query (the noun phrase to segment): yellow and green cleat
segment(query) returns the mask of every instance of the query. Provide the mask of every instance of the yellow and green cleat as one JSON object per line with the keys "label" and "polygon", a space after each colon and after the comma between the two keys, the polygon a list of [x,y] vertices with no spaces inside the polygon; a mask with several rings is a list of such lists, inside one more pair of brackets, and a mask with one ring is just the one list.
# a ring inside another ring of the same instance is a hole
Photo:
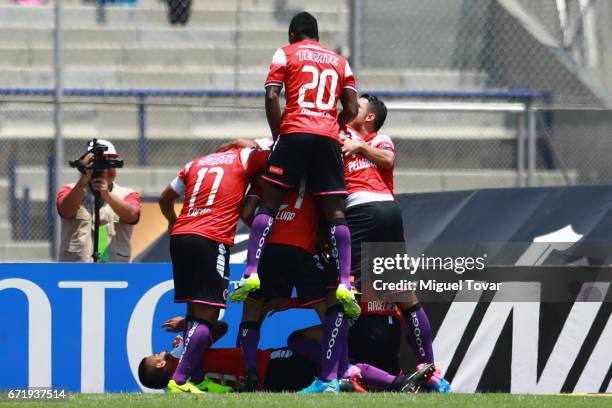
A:
{"label": "yellow and green cleat", "polygon": [[170,380],[167,386],[167,392],[170,393],[185,393],[185,392],[198,394],[203,393],[205,392],[201,390],[197,386],[190,381],[185,382],[185,384],[180,385],[175,382],[175,380]]}
{"label": "yellow and green cleat", "polygon": [[196,385],[199,390],[203,392],[216,393],[227,393],[233,391],[232,387],[220,384],[217,383],[205,377],[201,383]]}
{"label": "yellow and green cleat", "polygon": [[343,305],[346,315],[352,318],[357,318],[361,313],[361,309],[355,297],[354,293],[343,284],[339,284],[336,291],[336,299]]}
{"label": "yellow and green cleat", "polygon": [[260,280],[257,273],[253,273],[247,278],[241,278],[236,288],[230,296],[230,301],[240,303],[245,301],[250,293],[255,291],[260,288]]}

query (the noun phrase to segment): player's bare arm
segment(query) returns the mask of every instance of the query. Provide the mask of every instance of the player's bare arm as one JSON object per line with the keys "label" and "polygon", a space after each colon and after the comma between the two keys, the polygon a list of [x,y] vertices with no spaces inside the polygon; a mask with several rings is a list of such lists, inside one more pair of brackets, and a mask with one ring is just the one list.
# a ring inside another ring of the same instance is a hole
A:
{"label": "player's bare arm", "polygon": [[341,112],[338,116],[338,125],[343,126],[349,123],[354,119],[358,112],[359,107],[358,102],[357,93],[354,89],[344,88],[340,96],[340,100],[343,108]]}
{"label": "player's bare arm", "polygon": [[161,211],[164,216],[168,222],[168,228],[171,229],[175,222],[177,218],[174,208],[174,202],[181,196],[173,190],[171,186],[167,186],[162,193],[158,202]]}
{"label": "player's bare arm", "polygon": [[282,113],[280,103],[280,94],[282,87],[270,85],[266,87],[265,104],[266,116],[271,132],[273,138],[275,141],[279,134],[282,117]]}
{"label": "player's bare arm", "polygon": [[394,162],[395,156],[393,152],[371,146],[363,141],[340,136],[343,142],[342,151],[345,157],[354,154],[360,154],[381,168],[390,169],[394,167]]}

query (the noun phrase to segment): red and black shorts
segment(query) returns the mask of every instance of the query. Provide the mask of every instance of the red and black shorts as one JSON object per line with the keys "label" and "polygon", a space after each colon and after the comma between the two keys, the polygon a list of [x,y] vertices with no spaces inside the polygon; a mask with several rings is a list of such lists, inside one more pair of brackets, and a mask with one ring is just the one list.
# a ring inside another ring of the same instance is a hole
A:
{"label": "red and black shorts", "polygon": [[317,268],[313,255],[301,248],[295,246],[272,243],[268,243],[265,248],[261,257],[258,269],[258,273],[261,283],[260,289],[249,295],[250,299],[263,299],[267,301],[278,299],[286,299],[291,297],[293,288],[295,288],[300,306],[310,306],[325,300],[326,294],[325,281],[323,277],[324,272]]}
{"label": "red and black shorts", "polygon": [[174,302],[179,303],[200,303],[225,308],[228,295],[229,273],[229,248],[226,244],[220,243],[198,235],[187,234],[183,235],[174,235],[170,237],[170,252],[172,261],[174,284]]}
{"label": "red and black shorts", "polygon": [[288,189],[294,189],[299,187],[301,177],[306,177],[309,188],[315,195],[347,195],[344,173],[344,166],[342,154],[339,142],[329,137],[319,135],[303,133],[293,133],[279,136],[276,141],[269,156],[265,172],[262,178],[278,187]]}

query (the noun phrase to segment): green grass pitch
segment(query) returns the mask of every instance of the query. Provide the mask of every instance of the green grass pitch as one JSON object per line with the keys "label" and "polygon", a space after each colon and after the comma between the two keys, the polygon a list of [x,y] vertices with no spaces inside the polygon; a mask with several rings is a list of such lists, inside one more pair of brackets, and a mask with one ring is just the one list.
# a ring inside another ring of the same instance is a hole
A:
{"label": "green grass pitch", "polygon": [[432,394],[394,394],[388,393],[321,395],[276,394],[266,393],[221,395],[217,394],[192,395],[186,394],[176,395],[144,394],[72,394],[66,402],[51,402],[47,401],[33,402],[0,402],[0,408],[11,406],[20,407],[36,406],[49,408],[62,406],[81,407],[140,407],[144,408],[155,407],[222,407],[253,408],[283,407],[304,408],[345,408],[365,407],[372,408],[409,407],[422,408],[437,407],[486,408],[490,407],[501,408],[528,407],[539,408],[546,407],[557,408],[568,407],[603,408],[612,406],[612,399],[606,396],[568,395],[521,395],[499,394],[452,394],[448,395]]}

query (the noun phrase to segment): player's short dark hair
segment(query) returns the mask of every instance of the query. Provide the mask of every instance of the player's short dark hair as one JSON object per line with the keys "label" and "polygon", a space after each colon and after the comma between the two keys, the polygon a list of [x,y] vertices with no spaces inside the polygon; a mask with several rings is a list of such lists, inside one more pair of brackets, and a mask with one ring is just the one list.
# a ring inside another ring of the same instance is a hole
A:
{"label": "player's short dark hair", "polygon": [[141,384],[148,388],[155,389],[162,389],[166,387],[170,379],[166,370],[162,369],[158,369],[154,367],[147,366],[146,361],[146,357],[141,360],[138,369],[138,376]]}
{"label": "player's short dark hair", "polygon": [[316,18],[307,12],[300,12],[293,17],[290,23],[289,28],[289,34],[292,34],[297,37],[302,36],[317,40],[319,40],[318,25]]}
{"label": "player's short dark hair", "polygon": [[373,95],[367,94],[362,94],[360,97],[368,100],[368,113],[374,113],[375,117],[374,124],[375,130],[377,131],[383,126],[387,116],[387,110],[386,106],[382,100],[377,97]]}

